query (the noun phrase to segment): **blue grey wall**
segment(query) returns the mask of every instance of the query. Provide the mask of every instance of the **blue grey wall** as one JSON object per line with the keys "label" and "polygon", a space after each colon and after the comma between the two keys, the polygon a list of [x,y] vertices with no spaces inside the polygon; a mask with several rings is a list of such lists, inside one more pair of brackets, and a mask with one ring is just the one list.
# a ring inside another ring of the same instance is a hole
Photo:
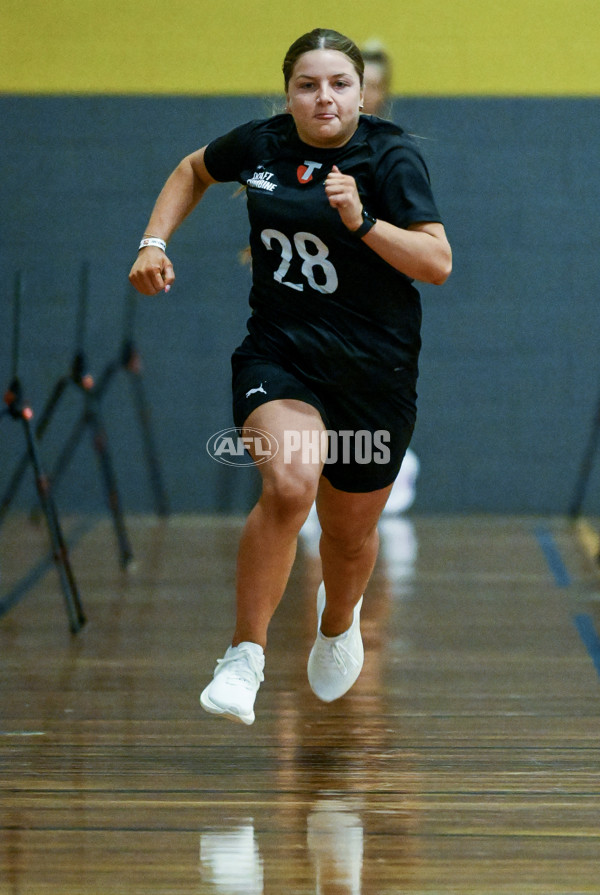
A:
{"label": "blue grey wall", "polygon": [[[392,117],[419,137],[454,250],[454,273],[444,288],[423,287],[424,321],[419,420],[413,444],[422,464],[415,512],[564,513],[568,509],[600,390],[599,224],[600,192],[600,100],[592,99],[411,99],[395,101]],[[0,378],[8,383],[11,367],[11,304],[14,272],[23,271],[22,345],[18,367],[26,393],[38,415],[58,377],[68,369],[75,347],[78,283],[82,262],[90,264],[89,302],[85,346],[90,371],[98,376],[119,353],[129,292],[127,274],[157,191],[181,157],[237,123],[273,112],[275,101],[257,97],[203,98],[15,97],[1,96],[0,249],[2,303],[0,307]],[[144,361],[144,379],[172,508],[177,511],[244,511],[256,495],[256,472],[220,466],[208,457],[204,445],[211,434],[230,425],[229,353],[244,333],[250,273],[236,257],[248,240],[243,199],[234,197],[232,184],[211,188],[201,206],[172,239],[169,250],[179,279],[169,295],[136,300],[136,339]],[[129,513],[152,508],[128,377],[121,371],[111,382],[102,403],[124,506]],[[91,446],[82,441],[56,494],[64,511],[100,509],[104,503]],[[50,468],[81,409],[81,394],[68,390],[41,446],[45,465]],[[4,487],[24,439],[12,420],[0,420],[0,490]],[[600,457],[584,505],[589,512],[600,512]],[[27,483],[15,506],[32,498]]]}

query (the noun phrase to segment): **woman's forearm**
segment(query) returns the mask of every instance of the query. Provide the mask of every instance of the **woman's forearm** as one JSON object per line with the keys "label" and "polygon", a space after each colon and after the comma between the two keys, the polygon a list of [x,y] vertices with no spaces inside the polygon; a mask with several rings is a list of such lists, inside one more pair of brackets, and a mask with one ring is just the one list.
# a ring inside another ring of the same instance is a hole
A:
{"label": "woman's forearm", "polygon": [[[166,243],[177,228],[196,206],[209,186],[215,182],[208,172],[204,164],[204,148],[184,158],[168,178],[156,201],[145,232],[147,236],[157,237]],[[165,251],[152,242],[140,250],[129,274],[130,281],[141,294],[154,295],[163,290],[168,291],[176,279],[173,266]]]}
{"label": "woman's forearm", "polygon": [[450,275],[452,266],[452,253],[442,224],[436,223],[417,224],[408,229],[399,228],[379,219],[363,238],[363,242],[396,269],[413,279],[437,285],[443,284]]}

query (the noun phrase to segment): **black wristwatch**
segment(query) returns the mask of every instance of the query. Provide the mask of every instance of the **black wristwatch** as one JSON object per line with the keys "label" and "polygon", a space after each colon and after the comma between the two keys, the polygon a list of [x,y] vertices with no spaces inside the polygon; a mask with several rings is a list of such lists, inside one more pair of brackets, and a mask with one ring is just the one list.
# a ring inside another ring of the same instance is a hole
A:
{"label": "black wristwatch", "polygon": [[361,238],[368,233],[378,220],[363,207],[362,212],[362,223],[357,230],[351,231],[354,236]]}

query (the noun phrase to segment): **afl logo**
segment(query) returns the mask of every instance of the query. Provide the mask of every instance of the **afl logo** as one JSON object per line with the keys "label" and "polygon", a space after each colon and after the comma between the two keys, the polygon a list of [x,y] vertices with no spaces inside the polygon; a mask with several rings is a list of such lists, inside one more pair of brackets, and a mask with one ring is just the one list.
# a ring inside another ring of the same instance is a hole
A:
{"label": "afl logo", "polygon": [[278,452],[279,446],[277,439],[269,433],[263,430],[252,428],[245,428],[243,437],[237,428],[228,428],[212,435],[207,442],[206,447],[208,454],[219,463],[232,466],[247,466],[260,465],[273,459]]}
{"label": "afl logo", "polygon": [[303,165],[300,165],[297,169],[297,177],[299,182],[304,185],[310,182],[313,178],[313,172],[317,169],[321,168],[323,164],[309,161],[305,161]]}

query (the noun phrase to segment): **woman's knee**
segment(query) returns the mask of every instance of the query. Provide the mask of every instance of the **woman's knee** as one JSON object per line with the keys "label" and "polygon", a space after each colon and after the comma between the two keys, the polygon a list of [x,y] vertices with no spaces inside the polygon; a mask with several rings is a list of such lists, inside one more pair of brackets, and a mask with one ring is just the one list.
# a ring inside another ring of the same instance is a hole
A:
{"label": "woman's knee", "polygon": [[263,476],[263,482],[262,499],[269,504],[271,511],[284,516],[291,516],[306,517],[315,499],[319,478],[318,471],[309,467],[288,465],[282,464],[270,470],[268,475]]}
{"label": "woman's knee", "polygon": [[326,523],[322,525],[322,535],[337,552],[348,557],[358,556],[366,547],[371,545],[372,539],[377,537],[377,525],[359,520],[345,519],[347,520],[339,520],[335,523]]}
{"label": "woman's knee", "polygon": [[378,521],[392,486],[375,492],[355,493],[339,492],[325,479],[321,479],[317,506],[323,537],[339,551],[347,555],[357,555],[366,547],[370,547],[378,537],[377,530]]}

